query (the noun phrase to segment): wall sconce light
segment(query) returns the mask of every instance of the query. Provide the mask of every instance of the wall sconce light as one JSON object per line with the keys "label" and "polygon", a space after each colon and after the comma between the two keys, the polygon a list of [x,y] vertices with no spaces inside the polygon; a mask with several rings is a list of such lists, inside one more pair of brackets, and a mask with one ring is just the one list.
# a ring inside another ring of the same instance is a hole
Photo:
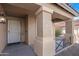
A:
{"label": "wall sconce light", "polygon": [[2,4],[0,4],[0,23],[5,23],[6,21],[4,9]]}
{"label": "wall sconce light", "polygon": [[2,23],[6,22],[6,21],[5,17],[1,16],[0,17],[0,23]]}

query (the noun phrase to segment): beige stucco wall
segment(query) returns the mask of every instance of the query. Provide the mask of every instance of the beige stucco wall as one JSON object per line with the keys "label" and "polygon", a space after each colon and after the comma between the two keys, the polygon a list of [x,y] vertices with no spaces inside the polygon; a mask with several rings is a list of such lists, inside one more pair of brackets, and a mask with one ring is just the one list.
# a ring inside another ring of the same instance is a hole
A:
{"label": "beige stucco wall", "polygon": [[27,39],[26,30],[26,25],[24,24],[26,24],[25,20],[27,19],[22,19],[21,22],[21,38],[22,42],[26,42],[27,43],[26,39],[27,41],[26,37]]}
{"label": "beige stucco wall", "polygon": [[34,15],[28,15],[28,44],[32,46],[34,44],[34,40],[36,40],[36,19]]}
{"label": "beige stucco wall", "polygon": [[2,52],[6,45],[6,25],[2,23],[0,23],[0,54]]}
{"label": "beige stucco wall", "polygon": [[[40,56],[46,56],[47,55],[47,56],[52,56],[52,55],[55,55],[55,40],[54,40],[54,32],[53,31],[54,31],[53,29],[54,29],[54,27],[52,28],[53,23],[52,23],[52,14],[53,12],[49,12],[50,10],[48,10],[43,12],[39,9],[37,12],[37,13],[36,13],[37,15],[36,15],[36,23],[37,23],[37,26],[36,29],[37,31],[36,31],[36,36],[34,35],[33,36],[35,36],[35,38],[34,41],[32,41],[33,42],[33,45],[32,46],[34,50],[35,53]],[[32,40],[33,40],[32,36],[31,36]],[[34,27],[30,28],[33,29]],[[32,32],[30,33],[33,34]],[[47,8],[44,8],[47,9]],[[40,10],[40,11],[39,11]],[[38,11],[39,11],[39,12]],[[40,11],[41,11],[41,12]],[[34,23],[34,22],[33,23]],[[28,25],[29,26],[29,25]],[[32,31],[33,31],[33,30]],[[51,52],[52,51],[52,52]]]}

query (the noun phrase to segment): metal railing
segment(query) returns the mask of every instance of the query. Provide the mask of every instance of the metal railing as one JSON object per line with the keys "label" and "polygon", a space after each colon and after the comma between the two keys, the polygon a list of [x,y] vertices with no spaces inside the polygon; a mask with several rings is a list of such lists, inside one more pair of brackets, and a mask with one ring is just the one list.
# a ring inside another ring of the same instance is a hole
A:
{"label": "metal railing", "polygon": [[71,43],[71,36],[70,39],[68,42],[65,42],[65,38],[61,39],[63,38],[59,39],[56,39],[56,50],[55,48],[56,52],[57,52],[66,47],[70,45]]}

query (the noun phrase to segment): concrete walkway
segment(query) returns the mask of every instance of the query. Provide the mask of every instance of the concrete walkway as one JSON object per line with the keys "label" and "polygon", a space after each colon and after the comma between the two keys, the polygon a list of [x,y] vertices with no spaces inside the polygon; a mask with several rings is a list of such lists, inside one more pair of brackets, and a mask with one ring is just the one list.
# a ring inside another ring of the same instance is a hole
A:
{"label": "concrete walkway", "polygon": [[57,56],[79,56],[79,44],[74,44],[74,45],[67,49],[56,55]]}
{"label": "concrete walkway", "polygon": [[35,56],[35,54],[32,49],[32,48],[22,43],[18,43],[20,44],[15,44],[7,46],[4,50],[2,55],[5,56]]}

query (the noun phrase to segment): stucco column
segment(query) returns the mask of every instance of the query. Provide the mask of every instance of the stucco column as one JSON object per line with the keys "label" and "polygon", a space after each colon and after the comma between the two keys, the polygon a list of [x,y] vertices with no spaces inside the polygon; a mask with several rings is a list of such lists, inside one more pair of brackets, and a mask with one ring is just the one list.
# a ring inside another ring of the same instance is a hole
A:
{"label": "stucco column", "polygon": [[27,44],[32,46],[34,42],[35,39],[36,41],[36,20],[35,15],[30,14],[29,16],[28,14],[28,21],[26,21],[27,23],[27,29],[28,33],[27,34],[28,38],[27,42],[29,43]]}
{"label": "stucco column", "polygon": [[74,26],[73,21],[74,20],[70,19],[66,21],[66,41],[65,39],[66,43],[71,41],[71,44],[74,43],[74,28],[73,24]]}
{"label": "stucco column", "polygon": [[38,9],[36,13],[37,27],[37,37],[35,38],[37,38],[35,42],[35,51],[37,55],[46,56],[50,56],[55,55],[55,42],[54,37],[55,37],[53,28],[52,27],[52,23],[53,25],[52,21],[52,17],[53,11],[51,9],[44,7],[42,7]]}

